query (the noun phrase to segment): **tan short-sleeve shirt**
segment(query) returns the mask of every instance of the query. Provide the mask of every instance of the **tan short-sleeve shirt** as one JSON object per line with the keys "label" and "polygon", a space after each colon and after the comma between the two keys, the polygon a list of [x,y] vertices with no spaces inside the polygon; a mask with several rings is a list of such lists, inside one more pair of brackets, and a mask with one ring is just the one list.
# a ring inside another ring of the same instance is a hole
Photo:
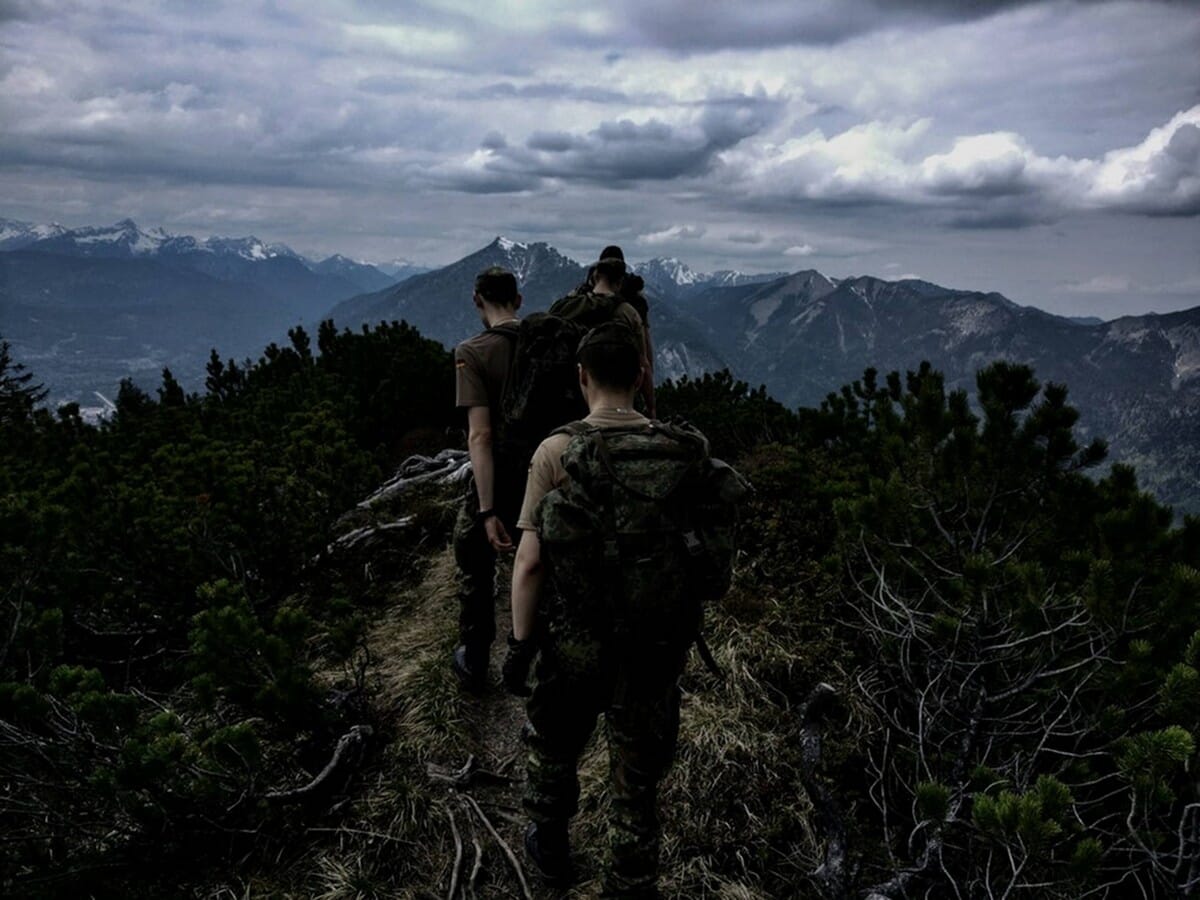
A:
{"label": "tan short-sleeve shirt", "polygon": [[[534,453],[527,478],[525,495],[517,525],[520,530],[535,530],[533,515],[537,506],[545,495],[562,484],[567,478],[567,474],[561,463],[562,454],[572,438],[566,434],[555,434],[544,440]],[[618,428],[647,424],[650,420],[640,413],[633,410],[600,409],[591,413],[582,421],[603,428]]]}
{"label": "tan short-sleeve shirt", "polygon": [[456,406],[461,407],[487,406],[490,410],[492,422],[497,422],[505,383],[508,373],[515,341],[511,338],[493,331],[486,331],[457,345],[454,354],[456,373]]}

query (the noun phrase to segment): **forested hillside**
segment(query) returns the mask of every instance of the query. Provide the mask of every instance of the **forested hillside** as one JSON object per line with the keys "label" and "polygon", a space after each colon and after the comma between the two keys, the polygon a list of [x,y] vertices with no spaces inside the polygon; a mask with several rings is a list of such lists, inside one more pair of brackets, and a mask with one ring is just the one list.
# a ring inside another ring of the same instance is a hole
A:
{"label": "forested hillside", "polygon": [[[360,506],[404,457],[457,445],[449,354],[402,323],[343,333],[324,323],[313,346],[302,330],[249,366],[212,359],[204,395],[186,395],[168,372],[155,398],[126,386],[112,421],[92,429],[69,406],[53,414],[37,406],[36,379],[0,355],[0,855],[4,893],[25,896],[373,897],[521,896],[517,872],[499,844],[519,827],[519,709],[494,686],[481,701],[459,694],[446,665],[456,634],[447,542],[459,487],[433,482]],[[687,676],[679,759],[663,790],[664,891],[676,897],[1185,896],[1200,887],[1200,521],[1178,526],[1123,465],[1096,479],[1104,443],[1079,444],[1068,392],[1021,366],[998,362],[977,374],[974,405],[916,359],[908,373],[868,373],[815,408],[791,410],[724,373],[664,385],[659,410],[694,421],[757,488],[742,518],[734,590],[708,617],[709,642],[727,677],[722,683],[696,665]],[[606,773],[602,751],[587,755],[577,844],[582,880],[571,896],[593,896]]]}

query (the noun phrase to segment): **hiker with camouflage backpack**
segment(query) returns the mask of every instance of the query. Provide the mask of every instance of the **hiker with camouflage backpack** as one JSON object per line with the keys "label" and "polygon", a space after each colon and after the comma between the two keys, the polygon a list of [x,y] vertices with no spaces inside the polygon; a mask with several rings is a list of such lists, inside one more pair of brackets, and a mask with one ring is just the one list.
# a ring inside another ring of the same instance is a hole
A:
{"label": "hiker with camouflage backpack", "polygon": [[[707,440],[692,427],[651,421],[631,408],[644,369],[638,334],[621,323],[608,323],[591,330],[579,345],[579,380],[590,411],[587,417],[553,433],[534,453],[518,525],[521,531],[512,581],[513,630],[504,667],[504,683],[512,693],[529,696],[525,739],[529,753],[525,807],[532,820],[524,838],[528,855],[549,884],[566,884],[572,877],[567,824],[578,808],[578,760],[601,714],[606,718],[611,773],[610,861],[603,888],[606,897],[657,897],[659,830],[656,808],[657,786],[673,762],[679,726],[680,698],[678,683],[690,647],[699,637],[703,606],[725,592],[731,578],[733,505],[747,487],[734,470],[709,457]],[[533,692],[525,685],[535,657],[537,662]]]}

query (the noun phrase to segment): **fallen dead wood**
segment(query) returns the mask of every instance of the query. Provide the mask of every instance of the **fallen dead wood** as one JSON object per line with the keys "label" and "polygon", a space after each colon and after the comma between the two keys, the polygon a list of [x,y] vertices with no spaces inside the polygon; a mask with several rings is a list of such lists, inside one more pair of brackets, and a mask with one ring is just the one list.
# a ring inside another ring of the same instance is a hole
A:
{"label": "fallen dead wood", "polygon": [[400,465],[395,475],[357,505],[361,509],[369,509],[379,504],[390,500],[417,485],[429,483],[457,483],[465,480],[470,473],[470,463],[468,453],[462,450],[446,449],[431,457],[417,455],[408,458]]}
{"label": "fallen dead wood", "polygon": [[455,858],[447,900],[454,900],[458,893],[464,856],[464,845],[454,815],[453,810],[447,807],[447,812],[455,844]]}
{"label": "fallen dead wood", "polygon": [[814,808],[817,828],[825,839],[824,861],[812,874],[820,886],[822,894],[831,900],[840,900],[849,896],[849,875],[846,871],[847,845],[845,818],[840,804],[818,776],[822,758],[823,720],[837,698],[836,690],[829,684],[822,682],[812,689],[800,711],[801,782]]}
{"label": "fallen dead wood", "polygon": [[320,790],[339,770],[352,752],[360,750],[373,734],[373,729],[366,725],[355,725],[339,739],[330,759],[321,771],[308,783],[300,787],[288,790],[267,792],[265,799],[273,801],[290,801],[302,799]]}
{"label": "fallen dead wood", "polygon": [[461,795],[475,813],[504,853],[515,873],[521,888],[522,896],[527,900],[533,900],[521,863],[510,847],[503,839],[475,800],[468,794]]}
{"label": "fallen dead wood", "polygon": [[414,520],[414,516],[405,516],[392,521],[380,523],[373,523],[353,530],[339,537],[327,547],[326,554],[331,554],[337,551],[350,550],[367,539],[389,533],[401,532],[407,530]]}
{"label": "fallen dead wood", "polygon": [[427,776],[430,780],[446,784],[456,789],[462,790],[480,781],[485,781],[497,784],[508,783],[512,780],[504,775],[481,768],[475,756],[471,755],[459,770],[450,770],[428,763],[426,768]]}

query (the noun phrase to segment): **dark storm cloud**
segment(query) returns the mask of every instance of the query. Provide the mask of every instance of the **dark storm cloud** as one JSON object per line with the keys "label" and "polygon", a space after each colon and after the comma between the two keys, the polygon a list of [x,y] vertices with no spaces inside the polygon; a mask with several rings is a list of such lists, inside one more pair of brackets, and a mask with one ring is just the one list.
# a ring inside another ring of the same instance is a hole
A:
{"label": "dark storm cloud", "polygon": [[53,4],[47,0],[0,0],[0,22],[22,20],[36,20],[43,17],[52,10]]}
{"label": "dark storm cloud", "polygon": [[440,171],[437,182],[441,188],[478,192],[526,191],[547,178],[609,187],[643,181],[663,182],[704,175],[713,167],[718,154],[755,135],[774,122],[781,109],[778,101],[762,95],[712,98],[698,115],[685,124],[672,124],[656,119],[640,123],[625,119],[603,122],[587,132],[535,131],[519,147],[490,134],[479,151],[460,163]]}
{"label": "dark storm cloud", "polygon": [[678,51],[697,51],[789,45],[833,45],[873,31],[897,27],[973,21],[1016,7],[1030,5],[1037,0],[836,0],[753,0],[736,4],[717,0],[669,0],[660,3],[626,2],[621,7],[636,33],[651,43]]}
{"label": "dark storm cloud", "polygon": [[[695,267],[778,269],[838,263],[868,272],[902,259],[902,270],[936,278],[940,261],[953,268],[971,242],[1020,244],[1026,253],[1050,252],[1022,235],[1042,233],[1041,222],[1070,222],[1064,251],[1081,267],[1096,256],[1080,223],[1108,215],[1113,234],[1125,220],[1129,253],[1144,261],[1116,274],[1138,284],[1136,265],[1172,268],[1171,283],[1193,284],[1178,234],[1200,230],[1200,61],[1197,5],[1123,3],[834,0],[580,4],[559,0],[473,6],[464,0],[313,4],[108,0],[102,5],[0,0],[0,215],[83,224],[132,216],[145,223],[297,241],[302,249],[446,262],[502,233],[551,242],[586,257],[613,240],[649,253],[678,254]],[[1053,283],[1088,284],[1097,271],[1055,272]],[[971,261],[987,272],[987,249]]]}

